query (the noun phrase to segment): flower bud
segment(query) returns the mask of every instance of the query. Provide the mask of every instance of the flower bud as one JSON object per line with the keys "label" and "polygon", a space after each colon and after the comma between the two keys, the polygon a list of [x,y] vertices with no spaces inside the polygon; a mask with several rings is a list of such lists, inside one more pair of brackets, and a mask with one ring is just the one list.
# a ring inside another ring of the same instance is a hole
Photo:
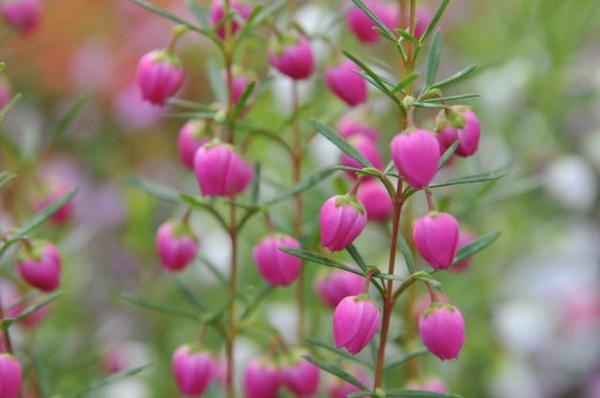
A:
{"label": "flower bud", "polygon": [[[347,398],[350,393],[362,391],[357,387],[352,384],[337,378],[335,378],[332,384],[328,388],[328,396],[331,398]],[[364,371],[358,369],[354,374],[355,378],[365,385],[369,385],[370,381],[368,377]],[[359,398],[367,398],[367,396],[363,396]]]}
{"label": "flower bud", "polygon": [[387,190],[379,180],[374,179],[362,182],[358,190],[357,196],[358,200],[362,203],[366,210],[368,220],[371,221],[381,222],[386,220],[390,216],[393,211],[393,203]]}
{"label": "flower bud", "polygon": [[378,307],[365,295],[359,295],[357,296],[349,296],[341,300],[335,310],[333,317],[333,327],[335,344],[337,348],[345,347],[352,355],[359,353],[370,341],[379,329],[381,321],[381,317]]}
{"label": "flower bud", "polygon": [[314,73],[314,61],[313,52],[309,41],[305,37],[293,38],[295,37],[287,38],[285,39],[276,41],[269,53],[270,64],[280,72],[285,75],[295,80],[300,80],[309,78]]}
{"label": "flower bud", "polygon": [[451,215],[447,213],[435,212],[430,213],[416,220],[413,226],[413,239],[418,252],[429,265],[435,269],[446,269],[452,264],[458,247],[459,231],[459,225],[457,220]]}
{"label": "flower bud", "polygon": [[335,270],[327,275],[325,278],[317,279],[315,283],[315,287],[321,297],[331,308],[335,308],[344,297],[359,295],[363,291],[365,280],[362,276],[349,272],[341,270]]}
{"label": "flower bud", "polygon": [[332,251],[338,251],[342,250],[352,243],[360,234],[364,228],[367,222],[366,212],[364,206],[356,201],[356,198],[346,195],[342,196],[336,195],[327,200],[320,209],[320,238],[321,246],[329,248]]}
{"label": "flower bud", "polygon": [[4,108],[10,101],[12,97],[12,91],[11,86],[9,82],[4,76],[0,76],[0,110]]}
{"label": "flower bud", "polygon": [[156,246],[161,262],[162,267],[167,271],[180,272],[190,264],[196,256],[198,251],[198,241],[186,223],[179,220],[169,220],[162,224],[159,228],[156,235]]}
{"label": "flower bud", "polygon": [[213,141],[203,146],[196,151],[194,162],[194,170],[203,196],[220,196],[224,197],[233,196],[242,192],[246,189],[252,180],[254,175],[253,167],[244,160],[231,145],[223,143],[217,140]]}
{"label": "flower bud", "polygon": [[21,365],[11,354],[4,353],[0,355],[0,398],[17,398],[20,392],[22,380],[22,369]]}
{"label": "flower bud", "polygon": [[271,363],[259,360],[254,360],[250,362],[245,371],[244,378],[244,382],[245,398],[277,398],[281,382],[280,370]]}
{"label": "flower bud", "polygon": [[419,383],[414,381],[407,383],[407,389],[421,391],[437,392],[442,393],[448,392],[448,388],[445,385],[443,381],[437,378],[430,378],[425,380],[425,382]]}
{"label": "flower bud", "polygon": [[364,136],[370,139],[374,142],[377,142],[379,138],[379,132],[375,129],[368,125],[358,120],[356,120],[348,116],[344,116],[338,121],[337,126],[337,130],[340,136],[347,138],[359,135]]}
{"label": "flower bud", "polygon": [[[468,232],[462,232],[462,230],[459,234],[459,238],[458,243],[457,250],[475,241],[477,238],[476,236]],[[452,267],[452,270],[461,271],[465,270],[469,267],[473,260],[473,257],[471,256],[454,264]]]}
{"label": "flower bud", "polygon": [[426,311],[421,314],[418,321],[419,331],[422,340],[427,349],[434,355],[443,360],[448,360],[457,358],[464,343],[465,331],[464,319],[460,311],[452,305],[435,302]]}
{"label": "flower bud", "polygon": [[428,186],[437,173],[438,168],[441,155],[440,151],[440,147],[434,134],[425,130],[415,130],[407,134],[401,133],[396,135],[391,143],[391,152],[392,158],[399,172],[408,182],[414,189],[420,189]]}
{"label": "flower bud", "polygon": [[140,59],[137,69],[137,82],[142,94],[142,97],[153,104],[162,106],[166,103],[167,99],[175,94],[181,86],[184,78],[184,71],[182,67],[179,58],[173,54],[166,51],[159,50],[155,50],[146,54]]}
{"label": "flower bud", "polygon": [[281,378],[282,382],[288,389],[299,397],[307,397],[314,396],[318,393],[320,378],[320,373],[319,368],[306,360],[302,358],[295,358],[291,363],[284,366],[281,372]]}
{"label": "flower bud", "polygon": [[362,70],[353,62],[349,60],[345,60],[337,67],[331,67],[326,72],[325,78],[327,86],[333,93],[350,106],[355,106],[367,101],[368,97],[367,84],[364,78],[356,73]]}
{"label": "flower bud", "polygon": [[[349,141],[351,145],[377,169],[383,169],[384,165],[376,143],[365,136],[359,135],[357,136],[351,137]],[[343,152],[340,157],[340,163],[345,166],[361,169],[364,167],[359,162]],[[357,178],[356,173],[351,171],[347,173],[351,178]]]}
{"label": "flower bud", "polygon": [[237,0],[230,0],[230,7],[231,11],[237,14],[237,15],[226,22],[222,20],[225,17],[226,13],[224,0],[213,0],[211,5],[210,14],[211,25],[213,28],[217,28],[216,33],[219,38],[223,40],[226,36],[227,30],[226,24],[231,24],[230,32],[232,36],[239,30],[239,24],[236,20],[240,18],[245,20],[251,15],[251,7],[247,4],[242,3]]}
{"label": "flower bud", "polygon": [[0,12],[8,25],[23,32],[29,32],[35,29],[39,24],[41,12],[41,4],[40,0],[4,0],[0,6]]}
{"label": "flower bud", "polygon": [[19,255],[17,264],[17,268],[22,278],[30,285],[45,292],[50,292],[56,289],[60,285],[61,264],[61,260],[59,251],[53,244],[41,241],[35,241],[28,244],[24,250]]}
{"label": "flower bud", "polygon": [[180,393],[184,395],[191,396],[202,395],[206,390],[208,386],[215,376],[217,371],[217,366],[216,361],[207,351],[192,351],[189,346],[185,345],[178,348],[174,353],[172,359],[172,371],[175,377]]}
{"label": "flower bud", "polygon": [[288,286],[297,278],[301,270],[302,260],[278,249],[282,247],[300,248],[299,242],[295,239],[289,236],[283,235],[272,235],[264,239],[257,245],[253,248],[253,258],[262,276],[273,286]]}
{"label": "flower bud", "polygon": [[[346,20],[349,27],[353,34],[363,43],[371,43],[379,41],[380,35],[375,29],[377,26],[368,15],[355,5],[347,14]],[[392,30],[398,26],[399,14],[397,8],[390,4],[387,4],[379,0],[375,1],[366,0],[364,3],[386,26]]]}
{"label": "flower bud", "polygon": [[191,120],[184,125],[179,132],[178,137],[178,149],[180,160],[183,166],[193,170],[194,157],[196,150],[208,142],[207,133],[208,127],[206,121],[202,120]]}
{"label": "flower bud", "polygon": [[[452,110],[448,117],[444,113],[440,113],[436,119],[436,123],[439,127],[439,132],[437,137],[441,147],[444,152],[457,140],[461,141],[455,152],[458,156],[465,157],[469,157],[476,153],[479,147],[480,135],[480,123],[475,113],[467,109],[457,107]],[[449,116],[454,114],[454,118]]]}

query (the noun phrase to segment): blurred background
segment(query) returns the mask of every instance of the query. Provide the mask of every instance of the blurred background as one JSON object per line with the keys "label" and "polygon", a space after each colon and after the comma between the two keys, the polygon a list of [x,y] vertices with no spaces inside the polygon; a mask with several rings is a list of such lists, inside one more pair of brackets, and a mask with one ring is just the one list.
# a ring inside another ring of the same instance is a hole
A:
{"label": "blurred background", "polygon": [[[600,235],[598,187],[600,168],[600,6],[597,0],[454,0],[442,22],[444,46],[440,76],[446,76],[471,64],[483,65],[476,76],[447,92],[476,92],[482,97],[465,101],[476,110],[482,122],[482,148],[474,158],[453,164],[441,178],[506,168],[510,175],[496,182],[443,191],[438,196],[441,208],[454,212],[466,228],[479,235],[502,230],[501,239],[477,257],[468,271],[441,275],[445,293],[462,311],[467,321],[467,339],[460,360],[444,364],[427,356],[419,365],[424,373],[442,378],[453,391],[467,397],[600,398]],[[196,337],[197,324],[141,309],[122,299],[125,292],[176,308],[193,310],[182,296],[180,282],[206,298],[225,294],[219,278],[227,269],[229,250],[226,236],[205,213],[193,214],[192,225],[202,241],[202,260],[176,278],[160,270],[153,242],[158,224],[184,210],[148,196],[127,182],[126,176],[140,176],[197,196],[196,178],[177,161],[176,136],[184,121],[164,116],[165,111],[142,102],[135,81],[136,62],[147,51],[168,45],[171,23],[125,0],[45,0],[39,28],[29,33],[3,36],[0,59],[8,64],[2,75],[23,97],[3,121],[0,145],[0,169],[20,174],[10,198],[0,198],[0,222],[3,228],[17,223],[32,211],[24,197],[39,197],[51,185],[79,186],[74,218],[68,227],[48,227],[65,255],[63,290],[65,294],[35,328],[22,327],[16,338],[26,342],[23,354],[39,360],[55,393],[68,394],[115,370],[153,363],[141,376],[116,383],[97,392],[98,397],[173,397],[178,393],[170,373],[170,355],[177,346]],[[337,46],[385,64],[393,71],[398,62],[384,42],[368,48],[353,39],[342,17],[350,1],[290,1],[283,13],[312,33],[328,33]],[[246,117],[260,125],[275,126],[290,112],[289,81],[269,68],[263,41],[249,41],[237,63],[266,87]],[[209,76],[222,65],[210,42],[188,33],[178,46],[188,77],[178,97],[205,103],[216,101]],[[342,57],[317,40],[318,74],[302,86],[303,118],[317,117],[332,126],[346,108],[324,88],[322,71]],[[277,170],[284,158],[267,140],[255,139],[248,149],[249,158],[263,162],[266,197],[290,183],[289,176]],[[291,292],[276,290],[260,309],[293,342],[295,311]],[[250,297],[262,284],[249,252],[266,231],[263,221],[256,218],[243,237],[241,275]],[[397,131],[393,113],[386,101],[373,93],[371,102],[356,111],[382,132],[385,144]],[[308,335],[330,342],[330,312],[314,293],[312,282],[307,287],[311,321]],[[372,264],[385,260],[381,228],[372,225],[357,242]],[[308,169],[336,163],[339,155],[331,145],[317,138],[312,142]],[[315,214],[325,198],[346,183],[338,177],[313,189],[307,199],[307,214]],[[60,140],[50,136],[60,117],[84,97],[84,109]],[[239,338],[240,366],[263,349],[260,335]],[[184,0],[153,2],[192,21]],[[287,204],[275,208],[277,221],[285,228],[292,226]],[[420,123],[431,126],[435,113],[421,112]],[[305,221],[316,242],[316,216]],[[434,10],[439,2],[422,0],[418,6]],[[207,341],[219,350],[219,338],[208,333]],[[309,265],[308,280],[313,281],[318,267]],[[393,330],[400,337],[406,325],[396,324]],[[402,385],[406,370],[398,370],[398,385]],[[1,270],[8,277],[8,257]],[[412,210],[419,214],[422,204],[416,202]],[[210,396],[222,396],[216,386]],[[198,0],[199,6],[208,7],[208,1]]]}

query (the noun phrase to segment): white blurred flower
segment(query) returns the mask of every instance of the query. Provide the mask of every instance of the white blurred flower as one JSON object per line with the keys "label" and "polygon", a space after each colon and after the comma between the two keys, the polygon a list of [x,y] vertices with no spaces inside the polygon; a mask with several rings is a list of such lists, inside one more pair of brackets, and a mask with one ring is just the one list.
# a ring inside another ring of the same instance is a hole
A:
{"label": "white blurred flower", "polygon": [[117,382],[108,386],[104,388],[101,394],[101,397],[106,398],[149,398],[151,395],[147,387],[141,380],[132,378]]}
{"label": "white blurred flower", "polygon": [[297,308],[289,302],[285,304],[269,304],[266,310],[270,322],[289,343],[294,343],[296,335],[298,317],[297,314]]}
{"label": "white blurred flower", "polygon": [[317,167],[322,168],[332,166],[339,163],[339,159],[341,152],[338,148],[321,135],[317,135],[311,141],[309,145],[309,150],[311,154],[311,158],[315,160],[318,164]]}
{"label": "white blurred flower", "polygon": [[542,389],[531,368],[525,363],[518,361],[507,361],[502,363],[490,386],[490,396],[497,398],[516,397],[539,398],[543,398]]}
{"label": "white blurred flower", "polygon": [[561,158],[554,162],[545,172],[543,178],[548,193],[564,206],[569,209],[581,211],[587,211],[592,208],[596,199],[597,191],[597,185],[595,176],[592,168],[583,158],[573,155],[569,155]]}

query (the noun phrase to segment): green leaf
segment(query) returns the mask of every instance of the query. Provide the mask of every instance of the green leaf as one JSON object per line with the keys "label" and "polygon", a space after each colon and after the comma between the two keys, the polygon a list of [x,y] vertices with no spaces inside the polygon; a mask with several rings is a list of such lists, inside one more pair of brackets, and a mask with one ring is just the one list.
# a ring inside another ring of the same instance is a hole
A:
{"label": "green leaf", "polygon": [[394,34],[368,7],[360,0],[352,0],[354,4],[364,12],[379,28],[379,32],[386,38],[396,43],[396,38]]}
{"label": "green leaf", "polygon": [[132,176],[128,176],[124,179],[131,185],[154,198],[178,204],[182,202],[177,191],[160,184],[151,181],[136,177]]}
{"label": "green leaf", "polygon": [[508,172],[504,170],[499,170],[497,171],[483,173],[475,175],[461,177],[450,179],[448,181],[440,183],[434,183],[429,186],[429,188],[436,188],[449,186],[466,184],[479,183],[498,180],[502,178],[508,174]]}
{"label": "green leaf", "polygon": [[423,102],[446,102],[462,100],[467,99],[480,97],[480,95],[471,93],[466,93],[468,94],[464,94],[451,96],[432,98],[425,99]]}
{"label": "green leaf", "polygon": [[420,40],[421,44],[426,43],[430,36],[433,32],[440,20],[444,13],[447,6],[448,6],[449,0],[444,0],[436,12],[430,23],[421,37]]}
{"label": "green leaf", "polygon": [[459,81],[466,77],[475,71],[479,69],[479,65],[472,65],[444,79],[433,84],[430,88],[439,88]]}
{"label": "green leaf", "polygon": [[419,74],[417,72],[413,72],[401,79],[392,90],[392,93],[396,93],[402,90],[406,87],[411,84],[419,78]]}
{"label": "green leaf", "polygon": [[331,168],[327,168],[317,172],[313,175],[309,176],[291,187],[285,190],[278,195],[274,198],[264,203],[265,206],[271,206],[284,200],[296,194],[304,191],[311,188],[334,173],[336,170]]}
{"label": "green leaf", "polygon": [[209,81],[211,87],[214,94],[218,101],[222,104],[227,104],[228,100],[228,96],[226,84],[223,77],[223,74],[219,66],[215,62],[211,60],[206,64]]}
{"label": "green leaf", "polygon": [[254,89],[256,85],[256,81],[251,81],[245,88],[239,99],[236,103],[231,116],[233,120],[237,120],[245,108],[249,98]]}
{"label": "green leaf", "polygon": [[419,44],[419,40],[414,36],[408,32],[407,31],[406,29],[398,28],[394,30],[396,31],[395,32],[403,38],[413,43],[418,45]]}
{"label": "green leaf", "polygon": [[179,195],[181,200],[190,206],[194,208],[201,209],[209,212],[215,219],[223,228],[224,230],[228,230],[229,226],[225,220],[221,215],[213,206],[209,204],[204,202],[198,198],[183,193]]}
{"label": "green leaf", "polygon": [[324,361],[308,355],[305,355],[304,358],[308,361],[314,364],[314,365],[331,374],[363,390],[369,390],[367,386],[366,386],[354,377],[341,369],[331,364]]}
{"label": "green leaf", "polygon": [[63,138],[66,132],[71,125],[76,119],[82,111],[87,103],[89,99],[89,95],[84,95],[79,99],[59,121],[52,132],[52,136],[54,140],[59,140]]}
{"label": "green leaf", "polygon": [[285,6],[288,0],[279,0],[275,1],[269,1],[267,6],[264,7],[256,17],[254,20],[254,25],[258,25],[280,10],[284,6]]}
{"label": "green leaf", "polygon": [[181,119],[186,120],[190,119],[201,120],[210,120],[215,118],[216,112],[172,112],[164,114],[167,117],[173,119]]}
{"label": "green leaf", "polygon": [[57,291],[47,296],[42,300],[30,306],[16,316],[3,319],[0,323],[2,329],[6,330],[13,324],[25,318],[34,312],[43,307],[49,304],[55,300],[62,295],[63,295],[63,291]]}
{"label": "green leaf", "polygon": [[365,368],[373,369],[373,365],[368,362],[363,360],[356,356],[354,356],[343,350],[334,347],[330,345],[320,341],[308,338],[304,340],[309,344],[315,347],[320,348],[335,354],[347,360],[353,361],[361,365],[367,367]]}
{"label": "green leaf", "polygon": [[364,274],[359,270],[355,268],[350,267],[339,262],[328,258],[318,254],[307,251],[302,249],[298,249],[286,247],[281,247],[278,249],[284,252],[307,261],[350,272],[364,277]]}
{"label": "green leaf", "polygon": [[255,206],[258,202],[260,194],[260,189],[261,171],[261,167],[260,163],[257,162],[255,165],[254,178],[252,185],[251,194],[251,203]]}
{"label": "green leaf", "polygon": [[177,98],[170,98],[167,100],[167,104],[173,107],[183,108],[185,109],[194,110],[202,112],[215,114],[215,110],[213,106],[193,101]]}
{"label": "green leaf", "polygon": [[22,95],[21,93],[17,93],[17,94],[13,96],[9,102],[0,110],[0,121],[2,121],[6,115],[14,106],[21,99]]}
{"label": "green leaf", "polygon": [[368,271],[368,267],[365,261],[361,255],[353,244],[350,244],[346,249],[353,259],[363,272],[365,275]]}
{"label": "green leaf", "polygon": [[386,397],[405,397],[409,398],[412,397],[427,398],[431,397],[440,398],[463,398],[459,395],[450,393],[440,393],[427,391],[415,390],[396,390],[394,391],[386,391]]}
{"label": "green leaf", "polygon": [[398,247],[406,263],[409,273],[414,273],[414,258],[412,252],[409,247],[402,233],[400,233],[398,237]]}
{"label": "green leaf", "polygon": [[253,300],[248,303],[246,308],[242,314],[240,320],[243,321],[247,319],[254,311],[258,306],[262,300],[266,298],[270,293],[274,291],[274,287],[269,284],[265,284],[258,292],[256,296]]}
{"label": "green leaf", "polygon": [[386,371],[402,365],[414,358],[425,354],[429,352],[426,348],[423,348],[407,354],[401,357],[396,358],[387,363],[384,368]]}
{"label": "green leaf", "polygon": [[176,283],[181,295],[191,304],[195,307],[201,312],[205,312],[208,308],[204,301],[189,288],[187,286],[181,279],[178,275],[175,279]]}
{"label": "green leaf", "polygon": [[361,390],[363,391],[353,392],[348,394],[347,397],[350,398],[361,398],[366,396],[367,397],[376,397],[375,393],[371,391],[367,390]]}
{"label": "green leaf", "polygon": [[439,109],[445,109],[449,107],[448,105],[435,103],[433,102],[429,102],[413,101],[413,106],[420,108]]}
{"label": "green leaf", "polygon": [[41,398],[45,398],[50,397],[51,390],[50,385],[50,380],[47,369],[42,360],[41,356],[36,350],[32,350],[33,361],[33,365],[35,369],[36,376],[40,390]]}
{"label": "green leaf", "polygon": [[452,143],[450,147],[446,150],[440,159],[438,170],[444,167],[448,161],[449,161],[456,151],[459,145],[460,145],[460,141],[456,139],[456,141]]}
{"label": "green leaf", "polygon": [[441,55],[442,45],[442,34],[438,31],[434,36],[434,37],[429,50],[426,79],[426,86],[430,86],[434,83],[439,67]]}
{"label": "green leaf", "polygon": [[148,368],[152,364],[146,364],[146,365],[138,367],[115,374],[109,376],[94,382],[90,384],[82,390],[74,394],[70,395],[70,398],[77,398],[89,396],[88,394],[93,391],[110,384],[122,380],[132,377],[140,373],[144,370]]}
{"label": "green leaf", "polygon": [[457,254],[453,262],[455,264],[467,258],[468,258],[481,251],[496,241],[501,234],[500,232],[496,232],[491,234],[486,235],[460,248],[457,252]]}
{"label": "green leaf", "polygon": [[194,16],[195,18],[202,28],[207,30],[211,29],[210,20],[208,12],[203,8],[198,5],[195,0],[185,0],[188,7]]}
{"label": "green leaf", "polygon": [[3,171],[5,172],[0,172],[0,188],[2,188],[15,178],[16,178],[16,174],[10,173],[11,172],[7,172]]}
{"label": "green leaf", "polygon": [[161,313],[167,315],[175,317],[188,319],[198,321],[199,317],[195,314],[189,312],[171,308],[158,304],[149,301],[139,297],[126,293],[122,294],[122,298],[129,302],[139,306],[145,309]]}
{"label": "green leaf", "polygon": [[319,133],[335,145],[342,151],[365,167],[373,167],[368,160],[363,157],[354,147],[341,137],[335,132],[324,125],[319,121],[315,119],[312,119],[312,123]]}

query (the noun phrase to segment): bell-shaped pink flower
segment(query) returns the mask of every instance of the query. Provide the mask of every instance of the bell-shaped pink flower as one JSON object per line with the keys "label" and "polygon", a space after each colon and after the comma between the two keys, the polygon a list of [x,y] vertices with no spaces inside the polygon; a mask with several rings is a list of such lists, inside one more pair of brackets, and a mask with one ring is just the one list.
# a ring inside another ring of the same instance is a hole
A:
{"label": "bell-shaped pink flower", "polygon": [[180,393],[187,396],[195,396],[202,395],[206,390],[208,386],[215,376],[217,371],[217,364],[215,359],[206,351],[194,351],[188,346],[183,345],[174,352],[172,359],[172,371],[175,377]]}
{"label": "bell-shaped pink flower", "polygon": [[194,157],[196,150],[208,142],[209,140],[207,136],[207,123],[203,120],[190,120],[180,129],[178,136],[178,151],[180,160],[183,166],[193,170]]}
{"label": "bell-shaped pink flower", "polygon": [[373,179],[362,182],[358,190],[357,196],[358,200],[362,203],[366,210],[368,220],[378,222],[384,221],[393,213],[393,203],[387,190],[379,180]]}
{"label": "bell-shaped pink flower", "polygon": [[[69,192],[69,188],[64,185],[57,185],[55,184],[49,187],[49,191],[45,196],[35,203],[34,207],[36,211],[41,211],[55,202]],[[63,225],[69,222],[72,218],[75,211],[75,205],[74,198],[72,198],[50,216],[50,221],[54,224],[59,225]]]}
{"label": "bell-shaped pink flower", "polygon": [[443,360],[448,360],[457,358],[463,345],[465,336],[465,326],[463,317],[460,311],[453,305],[436,302],[431,305],[426,311],[421,314],[418,323],[420,336],[426,348],[434,355]]}
{"label": "bell-shaped pink flower", "polygon": [[161,261],[161,265],[166,271],[179,272],[186,268],[195,258],[197,254],[199,245],[198,241],[196,237],[185,222],[178,220],[169,220],[162,224],[159,228],[156,235],[156,247]]}
{"label": "bell-shaped pink flower", "polygon": [[446,269],[452,264],[458,247],[459,237],[459,223],[453,216],[447,213],[435,212],[430,213],[416,220],[413,226],[413,239],[418,252],[429,265],[435,269]]}
{"label": "bell-shaped pink flower", "polygon": [[331,308],[335,308],[343,298],[350,296],[356,296],[363,292],[365,280],[362,276],[349,272],[341,270],[336,270],[328,274],[325,278],[316,279],[315,287],[321,297]]}
{"label": "bell-shaped pink flower", "polygon": [[244,378],[244,389],[246,398],[276,398],[281,385],[281,377],[280,370],[272,364],[268,362],[259,360],[254,360],[250,362],[245,371]]}
{"label": "bell-shaped pink flower", "polygon": [[342,250],[352,243],[360,234],[364,228],[367,222],[367,216],[363,205],[356,201],[356,198],[346,195],[336,195],[327,200],[322,206],[320,210],[320,238],[321,246],[329,248],[332,251],[338,251]]}
{"label": "bell-shaped pink flower", "polygon": [[[445,152],[456,140],[461,141],[457,148],[455,154],[462,157],[468,157],[474,155],[477,151],[479,147],[481,125],[478,118],[475,113],[469,110],[460,110],[455,113],[457,113],[459,120],[454,121],[459,127],[453,126],[453,122],[446,120],[442,123],[445,125],[439,132],[437,136],[440,145]],[[440,116],[436,119],[440,122]]]}
{"label": "bell-shaped pink flower", "polygon": [[[384,163],[376,143],[367,137],[362,135],[358,135],[350,138],[349,141],[351,145],[377,169],[383,169]],[[340,161],[341,165],[361,169],[364,167],[359,162],[343,152],[340,156]],[[352,172],[347,172],[348,175],[353,178],[357,178],[356,173]]]}
{"label": "bell-shaped pink flower", "polygon": [[381,317],[378,307],[365,295],[360,295],[356,296],[349,296],[341,300],[335,310],[333,317],[333,327],[335,344],[337,348],[345,347],[353,356],[358,353],[369,343],[380,327]]}
{"label": "bell-shaped pink flower", "polygon": [[248,19],[252,11],[250,5],[241,2],[237,0],[230,0],[230,7],[233,12],[237,14],[235,17],[226,22],[222,20],[226,16],[225,4],[224,0],[213,0],[210,9],[210,14],[211,26],[216,29],[216,33],[219,38],[223,40],[226,36],[226,24],[230,24],[231,28],[230,32],[232,36],[237,32],[240,26],[236,19],[240,18],[244,20]]}
{"label": "bell-shaped pink flower", "polygon": [[61,267],[61,259],[59,251],[53,244],[40,241],[35,242],[31,242],[19,255],[17,266],[20,275],[28,284],[44,292],[50,292],[56,289],[60,285]]}
{"label": "bell-shaped pink flower", "polygon": [[165,104],[168,98],[172,96],[178,91],[182,84],[185,74],[178,57],[173,54],[166,51],[155,50],[146,54],[140,59],[137,69],[137,82],[142,94],[142,97],[153,104],[161,106]]}
{"label": "bell-shaped pink flower", "polygon": [[[357,387],[352,384],[337,378],[333,382],[328,388],[327,391],[329,398],[347,398],[350,393],[362,391]],[[359,369],[354,373],[355,378],[365,385],[370,385],[370,381],[366,373],[363,370]],[[359,398],[367,398],[367,396],[363,396]]]}
{"label": "bell-shaped pink flower", "polygon": [[326,72],[325,78],[327,86],[333,93],[350,106],[355,106],[360,104],[366,102],[368,98],[367,83],[363,77],[356,73],[362,70],[353,62],[349,60],[344,60],[339,66],[329,68]]}
{"label": "bell-shaped pink flower", "polygon": [[320,377],[320,373],[319,368],[306,360],[302,358],[300,358],[284,366],[281,371],[281,378],[284,385],[298,397],[312,397],[316,395],[319,389]]}
{"label": "bell-shaped pink flower", "polygon": [[[475,241],[477,237],[471,233],[467,232],[462,232],[462,230],[459,234],[459,238],[458,243],[457,250]],[[473,257],[471,256],[452,265],[452,270],[461,271],[465,270],[469,267],[473,260]]]}
{"label": "bell-shaped pink flower", "polygon": [[439,144],[434,134],[425,130],[415,130],[409,133],[401,133],[396,135],[391,143],[391,152],[392,158],[401,176],[405,178],[412,187],[416,189],[420,189],[429,185],[437,173],[438,168],[441,155]]}
{"label": "bell-shaped pink flower", "polygon": [[288,286],[297,278],[301,270],[302,264],[302,260],[278,249],[282,247],[300,248],[299,242],[295,239],[289,236],[283,235],[273,235],[265,238],[257,245],[253,248],[253,258],[262,276],[273,286]]}
{"label": "bell-shaped pink flower", "polygon": [[39,24],[41,12],[41,4],[40,0],[4,0],[0,6],[0,12],[8,25],[23,32],[29,32],[35,29]]}
{"label": "bell-shaped pink flower", "polygon": [[11,354],[4,353],[0,355],[0,398],[18,398],[21,389],[22,379],[22,369],[21,365]]}
{"label": "bell-shaped pink flower", "polygon": [[194,160],[194,170],[203,196],[219,196],[226,197],[233,196],[242,192],[246,189],[252,180],[254,175],[254,168],[244,160],[231,145],[223,143],[217,140],[213,141],[200,147],[196,152]]}
{"label": "bell-shaped pink flower", "polygon": [[379,132],[374,128],[364,123],[349,116],[344,116],[338,121],[337,126],[337,131],[339,135],[345,138],[350,138],[359,135],[365,136],[375,142],[377,142],[379,138]]}
{"label": "bell-shaped pink flower", "polygon": [[278,41],[276,43],[269,53],[269,58],[271,65],[283,74],[295,80],[300,80],[309,78],[314,73],[314,61],[313,52],[309,41],[304,37],[298,38],[290,38],[282,42]]}
{"label": "bell-shaped pink flower", "polygon": [[444,393],[449,391],[443,381],[437,378],[428,378],[423,383],[413,382],[409,382],[407,385],[407,389],[419,391],[424,391]]}
{"label": "bell-shaped pink flower", "polygon": [[[378,26],[370,19],[370,17],[359,8],[354,5],[347,15],[346,19],[349,27],[358,40],[364,43],[370,43],[379,41],[381,35],[374,29]],[[398,27],[399,21],[399,14],[397,9],[394,5],[378,0],[368,0],[363,3],[391,30]]]}
{"label": "bell-shaped pink flower", "polygon": [[4,108],[10,101],[12,97],[12,90],[11,86],[9,82],[4,76],[0,76],[0,110]]}

